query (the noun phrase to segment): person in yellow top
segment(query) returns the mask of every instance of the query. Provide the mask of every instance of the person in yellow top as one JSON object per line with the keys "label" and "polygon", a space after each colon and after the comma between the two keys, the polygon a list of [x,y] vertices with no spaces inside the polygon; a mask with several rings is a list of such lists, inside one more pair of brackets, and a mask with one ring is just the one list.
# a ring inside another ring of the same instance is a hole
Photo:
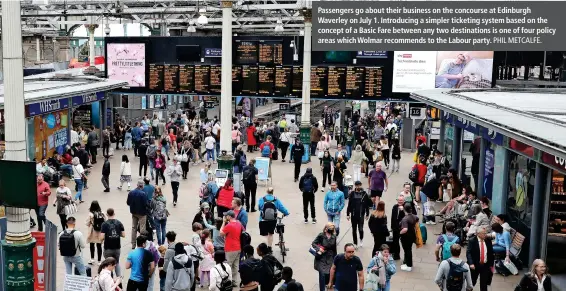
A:
{"label": "person in yellow top", "polygon": [[287,122],[285,117],[281,117],[283,118],[280,120],[278,125],[280,129],[280,132],[284,132],[286,127],[287,127]]}

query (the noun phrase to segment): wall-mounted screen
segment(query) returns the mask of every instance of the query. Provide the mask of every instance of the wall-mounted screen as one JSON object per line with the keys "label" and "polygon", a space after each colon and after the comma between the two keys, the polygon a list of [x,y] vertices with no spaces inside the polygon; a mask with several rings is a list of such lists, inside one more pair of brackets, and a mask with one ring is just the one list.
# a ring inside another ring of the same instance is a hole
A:
{"label": "wall-mounted screen", "polygon": [[220,94],[221,92],[221,66],[219,65],[211,65],[210,68],[210,79],[209,90],[211,94]]}
{"label": "wall-mounted screen", "polygon": [[341,67],[329,66],[328,68],[327,89],[327,96],[331,98],[342,97],[345,95],[346,77],[346,67]]}
{"label": "wall-mounted screen", "polygon": [[369,98],[377,98],[381,97],[382,85],[382,67],[366,67],[365,70],[364,93],[364,97]]}
{"label": "wall-mounted screen", "polygon": [[292,78],[292,67],[286,66],[275,66],[275,78],[274,91],[274,95],[281,96],[287,96],[291,94]]}
{"label": "wall-mounted screen", "polygon": [[240,95],[245,96],[254,96],[258,94],[258,66],[242,65],[242,90]]}
{"label": "wall-mounted screen", "polygon": [[258,89],[258,93],[261,95],[267,96],[271,96],[273,94],[275,79],[275,68],[271,66],[265,66],[261,65],[259,66]]}
{"label": "wall-mounted screen", "polygon": [[200,62],[201,60],[201,50],[200,45],[177,45],[176,47],[176,51],[177,61],[182,62]]}
{"label": "wall-mounted screen", "polygon": [[146,45],[143,43],[108,43],[106,48],[107,62],[107,75],[108,79],[126,81],[130,87],[146,87]]}
{"label": "wall-mounted screen", "polygon": [[303,67],[301,66],[293,66],[292,71],[292,95],[295,96],[300,97],[302,96],[303,76]]}
{"label": "wall-mounted screen", "polygon": [[164,77],[164,66],[160,64],[150,64],[149,67],[149,87],[148,85],[149,90],[158,91],[162,91],[163,89]]}
{"label": "wall-mounted screen", "polygon": [[363,97],[363,93],[364,77],[365,67],[347,67],[345,93],[346,98],[353,99]]}
{"label": "wall-mounted screen", "polygon": [[194,75],[195,83],[195,92],[199,94],[208,94],[210,93],[209,89],[210,79],[210,69],[208,65],[195,65],[195,71]]}
{"label": "wall-mounted screen", "polygon": [[167,92],[177,92],[179,88],[178,76],[179,70],[179,65],[175,65],[165,64],[164,67],[164,91]]}
{"label": "wall-mounted screen", "polygon": [[259,41],[259,64],[276,65],[282,65],[283,61],[283,46],[281,41]]}
{"label": "wall-mounted screen", "polygon": [[259,46],[257,41],[236,41],[236,47],[235,62],[238,64],[258,64],[258,56]]}
{"label": "wall-mounted screen", "polygon": [[311,67],[311,78],[310,82],[311,86],[311,90],[310,95],[314,98],[321,98],[326,97],[326,90],[328,85],[328,81],[327,77],[328,67]]}
{"label": "wall-mounted screen", "polygon": [[195,85],[194,80],[194,66],[190,65],[180,65],[179,72],[179,91],[182,93],[193,93]]}
{"label": "wall-mounted screen", "polygon": [[232,96],[236,96],[240,95],[242,88],[242,70],[241,66],[233,66],[232,69]]}

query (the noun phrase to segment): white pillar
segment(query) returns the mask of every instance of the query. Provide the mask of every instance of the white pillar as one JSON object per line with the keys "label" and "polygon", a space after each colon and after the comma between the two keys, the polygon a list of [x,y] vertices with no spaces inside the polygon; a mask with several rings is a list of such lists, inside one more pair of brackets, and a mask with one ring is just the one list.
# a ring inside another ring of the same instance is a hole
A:
{"label": "white pillar", "polygon": [[40,38],[39,35],[36,39],[36,61],[39,62],[41,61],[41,49]]}
{"label": "white pillar", "polygon": [[95,66],[95,37],[94,39],[95,31],[97,25],[92,24],[88,26],[89,36],[89,56],[90,66],[93,67]]}
{"label": "white pillar", "polygon": [[[26,139],[24,95],[23,72],[21,20],[21,10],[20,1],[2,0],[2,32],[4,84],[5,143],[6,147],[5,156],[5,160],[22,161],[27,161],[26,143]],[[10,207],[6,207],[7,228],[6,239],[9,242],[19,243],[31,241],[30,227],[29,220],[30,217],[28,209]],[[39,44],[39,38],[36,43]]]}
{"label": "white pillar", "polygon": [[310,99],[311,79],[311,51],[312,41],[311,37],[312,31],[312,12],[309,8],[303,11],[304,21],[304,44],[303,67],[303,77],[302,96],[301,119],[301,126],[310,126],[310,109],[311,103]]}
{"label": "white pillar", "polygon": [[221,78],[220,122],[221,126],[220,143],[220,150],[231,154],[232,106],[232,12],[233,0],[221,0],[222,14],[222,55]]}

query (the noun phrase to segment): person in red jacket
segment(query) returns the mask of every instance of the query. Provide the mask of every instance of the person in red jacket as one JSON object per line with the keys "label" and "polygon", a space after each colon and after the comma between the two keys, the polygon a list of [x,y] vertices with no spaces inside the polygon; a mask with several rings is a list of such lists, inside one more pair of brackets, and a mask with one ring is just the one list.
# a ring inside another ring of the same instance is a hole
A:
{"label": "person in red jacket", "polygon": [[38,223],[38,230],[43,232],[43,225],[46,221],[46,217],[45,212],[48,206],[49,201],[49,196],[51,195],[51,191],[50,187],[48,183],[44,181],[44,177],[41,174],[37,176],[37,205],[36,212]]}
{"label": "person in red jacket", "polygon": [[252,153],[254,149],[257,145],[256,136],[255,138],[256,130],[256,129],[253,123],[250,123],[250,124],[246,130],[247,140],[247,152]]}
{"label": "person in red jacket", "polygon": [[223,187],[221,187],[217,195],[216,202],[218,214],[217,218],[218,217],[223,217],[225,212],[231,210],[232,206],[232,202],[234,195],[235,192],[233,186],[233,182],[231,178],[227,179]]}

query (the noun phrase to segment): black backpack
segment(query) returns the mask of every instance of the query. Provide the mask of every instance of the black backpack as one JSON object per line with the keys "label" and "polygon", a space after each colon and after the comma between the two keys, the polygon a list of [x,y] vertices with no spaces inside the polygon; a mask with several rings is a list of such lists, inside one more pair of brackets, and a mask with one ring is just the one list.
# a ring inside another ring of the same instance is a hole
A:
{"label": "black backpack", "polygon": [[464,279],[465,273],[469,271],[463,267],[465,263],[463,261],[459,264],[455,264],[450,260],[446,260],[449,264],[450,268],[446,280],[446,291],[460,291],[462,290],[465,278]]}
{"label": "black backpack", "polygon": [[303,181],[303,192],[307,192],[309,193],[313,191],[314,190],[313,187],[312,176],[308,176],[310,177],[305,177]]}
{"label": "black backpack", "polygon": [[93,215],[93,230],[96,231],[101,231],[102,225],[104,223],[105,219],[104,215],[100,212],[94,212]]}
{"label": "black backpack", "polygon": [[75,230],[68,232],[65,229],[61,234],[59,238],[59,247],[61,256],[75,256],[77,251],[77,244],[75,240],[74,234]]}
{"label": "black backpack", "polygon": [[252,257],[243,261],[239,268],[240,278],[247,281],[251,282],[255,281],[256,282],[260,282],[262,279],[262,274],[263,262],[258,259]]}
{"label": "black backpack", "polygon": [[273,221],[277,219],[277,209],[274,203],[278,200],[275,198],[272,200],[267,200],[264,196],[263,200],[264,204],[263,208],[261,212],[261,218],[265,221]]}
{"label": "black backpack", "polygon": [[253,169],[250,167],[243,172],[243,182],[251,184],[251,183],[255,182],[255,177]]}
{"label": "black backpack", "polygon": [[229,275],[224,266],[224,263],[221,264],[222,269],[226,275],[227,276],[222,276],[222,274],[220,270],[216,267],[215,268],[218,272],[219,273],[221,278],[221,282],[220,285],[215,286],[221,291],[232,291],[233,289],[232,283],[229,279]]}

